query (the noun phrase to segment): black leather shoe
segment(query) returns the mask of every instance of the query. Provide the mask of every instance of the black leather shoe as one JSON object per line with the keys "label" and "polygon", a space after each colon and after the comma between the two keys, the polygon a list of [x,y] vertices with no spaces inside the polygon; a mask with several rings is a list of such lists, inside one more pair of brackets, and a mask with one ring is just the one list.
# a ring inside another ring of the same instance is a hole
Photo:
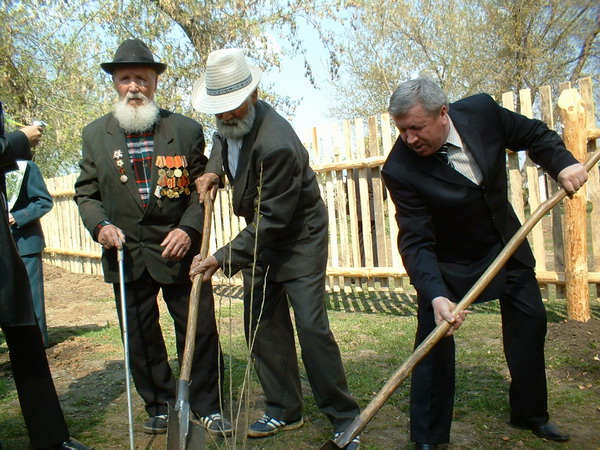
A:
{"label": "black leather shoe", "polygon": [[53,448],[53,449],[60,450],[93,450],[93,448],[85,445],[79,441],[73,438],[69,438],[68,440],[54,447]]}
{"label": "black leather shoe", "polygon": [[415,443],[415,450],[434,450],[438,448],[438,444],[420,443]]}
{"label": "black leather shoe", "polygon": [[554,441],[564,442],[569,440],[570,436],[568,434],[561,432],[559,428],[553,423],[549,421],[542,425],[536,424],[530,424],[519,422],[515,420],[511,420],[510,423],[511,425],[521,429],[529,429],[537,436],[546,439]]}
{"label": "black leather shoe", "polygon": [[548,422],[542,425],[533,425],[530,427],[532,432],[537,436],[543,438],[554,441],[564,442],[569,440],[570,436],[567,434],[562,432],[553,422]]}

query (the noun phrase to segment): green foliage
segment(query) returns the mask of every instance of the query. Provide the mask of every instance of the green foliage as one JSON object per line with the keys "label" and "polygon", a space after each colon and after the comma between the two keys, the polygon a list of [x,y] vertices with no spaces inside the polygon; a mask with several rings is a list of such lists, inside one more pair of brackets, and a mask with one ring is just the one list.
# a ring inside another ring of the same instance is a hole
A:
{"label": "green foliage", "polygon": [[[195,0],[148,0],[144,1],[90,0],[49,0],[42,2],[30,0],[11,0],[0,3],[0,98],[6,105],[7,116],[21,123],[30,124],[35,118],[49,123],[36,157],[45,177],[75,172],[80,155],[80,132],[86,124],[109,111],[116,98],[109,76],[100,70],[99,63],[111,60],[119,43],[126,38],[137,37],[143,39],[169,68],[161,78],[156,100],[162,107],[195,117],[210,128],[214,119],[191,111],[190,96],[192,85],[201,75],[209,51],[228,46],[245,47],[250,58],[264,68],[278,65],[283,54],[270,37],[276,35],[285,42],[282,51],[293,54],[305,51],[298,30],[298,23],[310,23],[318,30],[318,20],[330,11],[333,6],[302,0],[291,5],[286,2],[221,0],[202,2]],[[293,109],[295,104],[285,97],[274,95],[266,85],[260,87],[267,92],[261,95],[285,112]],[[330,38],[323,31],[324,43]]]}
{"label": "green foliage", "polygon": [[[245,48],[249,57],[264,69],[278,67],[284,55],[303,55],[305,76],[314,82],[311,51],[304,40],[303,29],[315,30],[329,59],[329,75],[333,77],[335,106],[330,110],[337,119],[378,114],[386,109],[388,98],[399,81],[422,73],[437,79],[453,99],[481,90],[497,95],[505,91],[551,85],[589,75],[598,77],[599,59],[600,6],[594,0],[526,0],[429,0],[385,2],[381,0],[331,1],[215,0],[207,3],[196,0],[67,0],[8,0],[0,3],[0,99],[5,103],[7,116],[23,124],[42,119],[49,124],[35,157],[46,177],[76,172],[80,151],[80,132],[86,124],[110,110],[116,98],[109,76],[100,70],[99,63],[111,60],[119,43],[125,38],[142,37],[169,68],[161,78],[156,99],[161,106],[193,117],[205,125],[210,137],[214,119],[191,110],[190,94],[194,81],[200,77],[209,51],[234,46]],[[297,103],[274,92],[272,85],[261,85],[261,95],[287,116],[292,113]]]}
{"label": "green foliage", "polygon": [[379,114],[387,108],[389,96],[401,81],[419,76],[428,76],[436,80],[448,93],[451,100],[482,91],[498,96],[503,92],[528,88],[536,90],[541,86],[549,84],[556,88],[559,83],[585,76],[598,77],[600,46],[600,5],[594,0],[526,0],[401,0],[393,2],[378,0],[363,0],[349,3],[350,7],[342,20],[353,25],[345,28],[345,39],[337,41],[342,76],[334,83],[339,101],[332,111],[339,118]]}

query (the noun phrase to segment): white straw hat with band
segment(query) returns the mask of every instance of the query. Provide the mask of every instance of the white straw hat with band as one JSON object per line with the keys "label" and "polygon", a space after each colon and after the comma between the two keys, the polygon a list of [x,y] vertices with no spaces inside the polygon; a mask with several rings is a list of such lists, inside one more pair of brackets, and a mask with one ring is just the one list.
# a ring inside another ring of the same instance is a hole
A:
{"label": "white straw hat with band", "polygon": [[250,94],[256,89],[263,73],[258,67],[248,64],[242,50],[229,48],[211,52],[207,59],[205,75],[195,83],[192,93],[192,106],[198,111],[209,114],[218,114],[233,110],[239,107]]}

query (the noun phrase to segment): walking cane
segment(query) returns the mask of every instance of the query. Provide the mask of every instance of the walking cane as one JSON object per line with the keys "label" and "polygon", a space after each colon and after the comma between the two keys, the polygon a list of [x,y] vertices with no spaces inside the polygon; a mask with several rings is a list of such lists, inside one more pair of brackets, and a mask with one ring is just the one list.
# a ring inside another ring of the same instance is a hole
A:
{"label": "walking cane", "polygon": [[133,413],[130,380],[129,349],[127,312],[125,290],[124,263],[124,247],[122,242],[120,242],[121,247],[118,250],[118,256],[120,295],[120,299],[123,345],[124,343],[124,355],[125,369],[126,387],[128,407],[129,436],[130,440],[130,449],[135,450],[133,427]]}

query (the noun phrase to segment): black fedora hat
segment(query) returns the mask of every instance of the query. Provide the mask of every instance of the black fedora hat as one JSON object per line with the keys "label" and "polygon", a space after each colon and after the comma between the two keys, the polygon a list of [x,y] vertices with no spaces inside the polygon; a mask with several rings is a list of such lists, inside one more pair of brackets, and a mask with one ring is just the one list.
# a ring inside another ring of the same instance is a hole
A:
{"label": "black fedora hat", "polygon": [[107,73],[112,74],[114,70],[120,67],[134,65],[142,65],[151,67],[159,74],[163,73],[168,68],[166,64],[154,61],[154,55],[145,43],[138,39],[127,39],[119,46],[115,54],[112,62],[109,62],[100,64],[102,69]]}

